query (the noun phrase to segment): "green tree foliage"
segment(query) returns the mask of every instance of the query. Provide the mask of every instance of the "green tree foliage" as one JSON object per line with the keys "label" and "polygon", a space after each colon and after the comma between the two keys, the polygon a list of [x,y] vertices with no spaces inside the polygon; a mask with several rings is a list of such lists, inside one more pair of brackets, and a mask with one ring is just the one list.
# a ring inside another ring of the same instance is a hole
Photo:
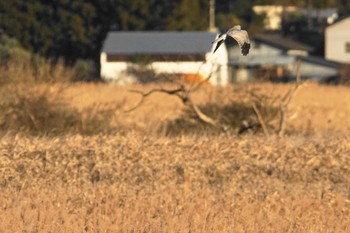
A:
{"label": "green tree foliage", "polygon": [[66,0],[2,0],[0,3],[0,30],[12,37],[17,38],[24,47],[34,52],[56,60],[63,57],[68,64],[72,64],[78,59],[84,59],[91,58],[98,62],[98,56],[104,40],[108,31],[113,30],[167,30],[167,18],[175,8],[177,2],[164,0],[76,0],[72,1]]}
{"label": "green tree foliage", "polygon": [[93,42],[92,39],[97,30],[92,26],[92,21],[96,16],[96,12],[93,6],[83,0],[77,0],[73,1],[61,0],[48,1],[44,0],[12,0],[14,1],[7,0],[0,3],[0,28],[7,34],[18,39],[24,47],[34,52],[56,59],[63,56],[69,64],[74,61],[79,57],[87,57],[91,56],[91,51],[89,48]]}
{"label": "green tree foliage", "polygon": [[252,13],[252,5],[256,2],[253,0],[228,0],[230,1],[222,0],[217,0],[216,3],[217,7],[216,7],[218,12],[229,14],[233,14],[237,17],[243,19],[247,17],[248,15]]}
{"label": "green tree foliage", "polygon": [[[10,64],[18,69],[22,66],[30,66],[31,60],[32,58],[30,52],[22,48],[17,40],[13,38],[11,38],[5,35],[0,35],[0,66],[4,66],[6,67],[10,65]],[[5,75],[0,74],[0,83],[4,82],[3,81],[3,76]]]}
{"label": "green tree foliage", "polygon": [[341,2],[340,15],[350,15],[350,2],[347,0],[341,0]]}
{"label": "green tree foliage", "polygon": [[240,25],[242,24],[242,20],[238,18],[235,14],[225,13],[220,13],[216,14],[216,25],[220,27],[221,28],[229,28],[233,26],[231,25]]}
{"label": "green tree foliage", "polygon": [[171,30],[206,30],[208,27],[208,18],[209,20],[208,11],[208,0],[181,0],[174,10],[171,12],[171,16],[167,17],[167,28]]}

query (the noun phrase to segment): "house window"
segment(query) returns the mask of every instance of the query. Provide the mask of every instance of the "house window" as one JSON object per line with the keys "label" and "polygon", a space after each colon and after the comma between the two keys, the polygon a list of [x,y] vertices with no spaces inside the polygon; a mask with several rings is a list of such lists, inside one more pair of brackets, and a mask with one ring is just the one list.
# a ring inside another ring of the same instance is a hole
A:
{"label": "house window", "polygon": [[346,42],[345,47],[345,49],[346,53],[350,53],[350,42]]}

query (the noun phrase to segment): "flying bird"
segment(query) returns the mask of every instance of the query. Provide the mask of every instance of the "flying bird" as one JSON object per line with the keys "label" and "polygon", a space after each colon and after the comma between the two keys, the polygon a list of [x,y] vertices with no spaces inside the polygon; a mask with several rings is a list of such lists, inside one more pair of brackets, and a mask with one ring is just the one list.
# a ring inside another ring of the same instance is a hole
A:
{"label": "flying bird", "polygon": [[218,38],[211,43],[217,43],[216,47],[215,48],[214,53],[225,40],[226,40],[227,36],[229,36],[236,40],[241,49],[242,54],[245,56],[249,53],[250,45],[250,40],[248,34],[246,30],[241,30],[241,26],[239,25],[237,25],[233,27],[229,29],[228,29],[226,33],[220,34]]}

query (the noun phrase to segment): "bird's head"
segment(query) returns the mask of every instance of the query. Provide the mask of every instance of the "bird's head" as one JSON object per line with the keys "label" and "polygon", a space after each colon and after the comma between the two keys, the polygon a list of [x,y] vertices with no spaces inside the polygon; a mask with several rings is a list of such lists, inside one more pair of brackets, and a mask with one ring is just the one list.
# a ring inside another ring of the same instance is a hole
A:
{"label": "bird's head", "polygon": [[237,25],[232,28],[232,29],[239,30],[241,30],[241,25]]}

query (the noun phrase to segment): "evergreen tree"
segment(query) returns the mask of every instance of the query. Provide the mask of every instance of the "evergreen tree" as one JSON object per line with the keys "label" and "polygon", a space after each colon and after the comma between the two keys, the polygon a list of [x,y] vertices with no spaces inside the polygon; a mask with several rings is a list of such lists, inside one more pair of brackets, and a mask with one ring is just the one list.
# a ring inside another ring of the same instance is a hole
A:
{"label": "evergreen tree", "polygon": [[84,58],[94,59],[98,63],[100,50],[103,42],[109,30],[167,30],[167,18],[176,6],[176,1],[158,0],[77,0],[72,1],[66,0],[54,0],[50,1],[42,0],[2,0],[0,3],[0,30],[13,37],[17,38],[23,46],[33,52],[38,53],[55,60],[59,58],[63,57],[68,64],[73,64],[77,59]]}
{"label": "evergreen tree", "polygon": [[208,26],[208,1],[198,0],[181,0],[179,4],[175,7],[171,15],[167,19],[167,28],[170,30],[207,30]]}
{"label": "evergreen tree", "polygon": [[81,0],[76,0],[73,2],[62,0],[47,1],[43,0],[17,0],[11,1],[7,0],[0,3],[0,27],[5,33],[18,39],[23,46],[32,51],[54,59],[62,57],[69,63],[73,63],[78,58],[86,58],[91,56],[90,46],[96,31],[92,24],[93,18],[96,17],[96,12],[92,5]]}

